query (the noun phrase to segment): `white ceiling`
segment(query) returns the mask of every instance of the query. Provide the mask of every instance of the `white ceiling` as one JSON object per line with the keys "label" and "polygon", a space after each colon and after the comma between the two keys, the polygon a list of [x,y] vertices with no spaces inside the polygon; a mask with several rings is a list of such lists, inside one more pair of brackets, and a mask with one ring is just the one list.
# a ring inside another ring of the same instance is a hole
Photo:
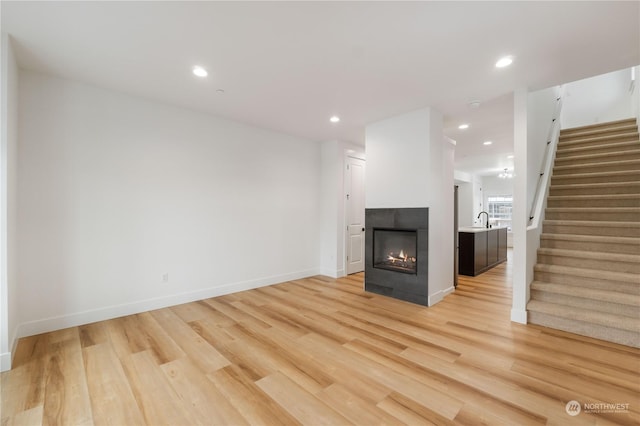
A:
{"label": "white ceiling", "polygon": [[[482,157],[500,159],[512,151],[512,92],[517,86],[538,89],[640,64],[640,2],[310,2],[1,2],[2,29],[13,37],[20,66],[148,98],[319,141],[336,139],[363,144],[365,124],[429,105],[444,112],[446,134],[457,141],[456,164],[477,163],[475,167],[488,168]],[[507,69],[496,69],[493,64],[504,54],[515,55],[516,61]],[[206,80],[196,79],[190,72],[195,63],[204,66],[210,73]],[[482,106],[475,111],[466,106],[470,100],[481,100]],[[456,128],[460,122],[470,122],[473,127],[462,133]],[[343,120],[335,125],[327,120],[335,113]],[[495,143],[487,148],[480,143],[488,139]]]}

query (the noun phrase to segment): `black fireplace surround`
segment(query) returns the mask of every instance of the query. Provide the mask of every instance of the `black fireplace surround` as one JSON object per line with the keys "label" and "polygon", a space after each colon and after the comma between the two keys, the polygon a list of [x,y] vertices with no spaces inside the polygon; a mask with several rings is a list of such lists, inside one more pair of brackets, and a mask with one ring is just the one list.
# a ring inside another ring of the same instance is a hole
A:
{"label": "black fireplace surround", "polygon": [[365,209],[365,291],[379,294],[422,305],[428,306],[428,208],[381,208],[381,209]]}

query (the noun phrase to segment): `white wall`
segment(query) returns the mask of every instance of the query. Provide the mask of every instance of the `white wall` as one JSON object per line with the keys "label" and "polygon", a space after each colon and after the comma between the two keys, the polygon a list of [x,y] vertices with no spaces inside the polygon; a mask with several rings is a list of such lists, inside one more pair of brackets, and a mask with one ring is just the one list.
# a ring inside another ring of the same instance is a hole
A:
{"label": "white wall", "polygon": [[513,195],[513,189],[514,187],[512,179],[503,179],[496,176],[482,176],[483,200],[484,206],[488,206],[488,196],[509,195]]}
{"label": "white wall", "polygon": [[[402,115],[367,125],[366,134],[367,171],[366,180],[366,208],[397,208],[428,207],[431,202],[431,195],[428,190],[430,155],[430,117],[431,111],[427,108]],[[441,134],[438,141],[442,139]]]}
{"label": "white wall", "polygon": [[20,79],[19,236],[19,279],[21,291],[21,336],[315,274],[320,270],[319,228],[320,172],[320,144],[218,118],[40,74],[23,72]]}
{"label": "white wall", "polygon": [[[542,166],[550,130],[556,109],[557,99],[560,95],[560,87],[554,87],[529,93],[527,97],[527,162],[528,166],[527,173],[527,205],[530,210],[532,205]],[[566,106],[567,105],[563,105],[563,116]]]}
{"label": "white wall", "polygon": [[631,110],[632,116],[636,118],[637,123],[640,123],[640,66],[635,66],[630,71],[632,74],[632,84],[631,86],[632,90],[630,95],[631,101]]}
{"label": "white wall", "polygon": [[521,88],[514,92],[514,189],[512,227],[513,231],[513,268],[511,321],[526,324],[527,320],[526,306],[529,299],[529,282],[527,278],[527,231],[529,206],[527,201],[528,183],[527,173],[528,169],[527,148],[527,89]]}
{"label": "white wall", "polygon": [[[509,195],[513,196],[513,192],[514,184],[513,179],[502,179],[496,176],[482,176],[483,200],[483,204],[488,210],[488,196],[494,196]],[[511,230],[507,235],[507,247],[513,247],[513,234]]]}
{"label": "white wall", "polygon": [[430,125],[431,154],[431,175],[427,185],[431,193],[429,241],[429,306],[433,306],[454,290],[454,239],[455,235],[453,214],[454,198],[454,167],[455,141],[443,136],[442,116],[439,112],[432,110]]}
{"label": "white wall", "polygon": [[321,199],[320,203],[321,215],[320,241],[321,247],[321,274],[336,278],[346,275],[345,262],[345,231],[346,227],[345,208],[345,195],[344,180],[347,154],[365,160],[364,148],[340,141],[326,141],[321,144]]}
{"label": "white wall", "polygon": [[366,208],[398,208],[429,207],[429,305],[435,304],[453,289],[453,158],[454,148],[450,140],[445,140],[442,131],[442,115],[429,107],[367,125],[366,130],[366,147],[367,163],[366,186]]}
{"label": "white wall", "polygon": [[478,218],[480,212],[485,210],[484,206],[484,202],[482,182],[482,178],[478,176],[474,175],[472,183],[472,205],[473,209],[472,216],[473,225],[481,225],[483,218]]}
{"label": "white wall", "polygon": [[[542,167],[547,141],[550,137],[550,130],[557,113],[557,100],[561,92],[560,86],[529,93],[524,89],[517,90],[514,95],[514,147],[515,163],[513,221],[514,267],[513,276],[513,300],[511,316],[513,321],[527,323],[526,307],[529,297],[529,286],[532,281],[540,240],[548,180],[550,170],[545,172],[539,197],[542,202],[540,209],[535,212],[535,225],[529,226],[529,218]],[[549,164],[553,164],[553,155],[551,155]]]}
{"label": "white wall", "polygon": [[339,220],[338,209],[341,202],[341,186],[342,179],[340,175],[342,171],[341,164],[339,160],[339,141],[326,141],[321,144],[321,189],[320,212],[321,218],[320,237],[321,273],[328,276],[337,277],[344,274],[344,267],[340,268],[340,263],[338,253],[338,235],[337,231]]}
{"label": "white wall", "polygon": [[473,214],[473,187],[472,183],[466,182],[457,182],[459,187],[458,192],[458,223],[459,227],[464,227],[473,226],[474,220],[475,218]]}
{"label": "white wall", "polygon": [[631,80],[631,69],[625,69],[566,84],[562,118],[562,128],[569,128],[634,117],[633,94],[630,90]]}
{"label": "white wall", "polygon": [[474,200],[473,195],[473,188],[472,183],[476,177],[472,174],[466,172],[462,172],[458,170],[454,170],[454,184],[458,186],[458,226],[463,227],[472,226],[474,220],[473,215]]}
{"label": "white wall", "polygon": [[18,322],[18,299],[16,246],[17,242],[17,219],[16,212],[18,119],[18,85],[19,73],[10,38],[6,33],[1,34],[1,67],[0,78],[1,82],[0,95],[2,102],[0,117],[1,122],[0,153],[0,304],[0,372],[10,369],[13,354],[15,350]]}

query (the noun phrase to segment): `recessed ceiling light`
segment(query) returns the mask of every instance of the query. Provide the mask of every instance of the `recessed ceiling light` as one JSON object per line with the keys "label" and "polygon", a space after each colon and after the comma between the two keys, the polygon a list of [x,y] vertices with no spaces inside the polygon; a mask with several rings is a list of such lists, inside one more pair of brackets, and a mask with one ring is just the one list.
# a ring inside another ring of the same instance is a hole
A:
{"label": "recessed ceiling light", "polygon": [[334,123],[338,123],[340,120],[341,119],[337,116],[333,116],[330,118],[330,122]]}
{"label": "recessed ceiling light", "polygon": [[511,56],[506,56],[501,58],[496,62],[495,66],[498,68],[503,68],[508,66],[512,64],[513,60],[513,57]]}
{"label": "recessed ceiling light", "polygon": [[513,159],[514,157],[514,155],[510,155],[506,157],[509,159]]}
{"label": "recessed ceiling light", "polygon": [[469,124],[462,124],[458,126],[459,129],[464,130],[469,128]]}
{"label": "recessed ceiling light", "polygon": [[492,144],[492,141],[486,141],[482,143],[484,144],[482,145],[486,145],[487,146]]}
{"label": "recessed ceiling light", "polygon": [[205,77],[209,74],[208,73],[203,67],[199,66],[194,66],[192,71],[194,75],[195,75],[199,77]]}

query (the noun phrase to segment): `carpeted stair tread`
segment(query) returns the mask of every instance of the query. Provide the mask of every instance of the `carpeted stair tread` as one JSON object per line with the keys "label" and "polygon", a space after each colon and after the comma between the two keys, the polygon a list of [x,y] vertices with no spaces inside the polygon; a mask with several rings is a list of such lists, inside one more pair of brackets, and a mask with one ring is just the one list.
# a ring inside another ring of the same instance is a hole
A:
{"label": "carpeted stair tread", "polygon": [[[552,184],[549,188],[558,189],[564,189],[571,190],[585,188],[599,188],[610,189],[619,187],[623,187],[636,186],[640,187],[640,181],[625,181],[623,182],[611,182],[589,183],[584,183],[562,184],[558,185]],[[564,178],[564,175],[563,175],[557,177],[561,177]]]}
{"label": "carpeted stair tread", "polygon": [[601,221],[597,222],[592,221],[570,220],[549,220],[545,219],[542,224],[555,225],[565,225],[587,227],[596,227],[601,228],[601,227],[624,228],[640,228],[640,223],[636,222]]}
{"label": "carpeted stair tread", "polygon": [[586,208],[566,207],[554,207],[552,208],[548,208],[546,212],[555,211],[559,211],[572,212],[576,211],[591,212],[602,212],[613,211],[633,213],[640,213],[640,208],[634,207],[590,207]]}
{"label": "carpeted stair tread", "polygon": [[554,173],[559,171],[580,169],[585,168],[599,168],[614,167],[635,166],[640,167],[640,160],[636,159],[629,159],[631,160],[626,160],[610,161],[602,162],[586,163],[574,165],[575,164],[556,166],[554,168]]}
{"label": "carpeted stair tread", "polygon": [[555,234],[541,233],[541,239],[552,240],[560,240],[573,241],[587,243],[606,243],[619,244],[640,245],[640,238],[624,237],[598,236],[569,234]]}
{"label": "carpeted stair tread", "polygon": [[529,323],[538,325],[568,332],[632,347],[640,348],[640,333],[636,331],[630,331],[577,320],[568,319],[535,311],[529,311]]}
{"label": "carpeted stair tread", "polygon": [[580,154],[571,155],[571,156],[556,157],[555,164],[561,165],[567,162],[585,162],[589,161],[593,162],[610,161],[614,161],[613,157],[621,157],[624,159],[631,159],[640,155],[640,149],[633,150],[630,150],[600,153]]}
{"label": "carpeted stair tread", "polygon": [[604,194],[582,195],[559,195],[549,196],[547,200],[607,200],[613,203],[617,200],[631,200],[636,199],[640,200],[640,194],[631,194],[624,193],[620,194]]}
{"label": "carpeted stair tread", "polygon": [[604,271],[557,265],[539,264],[534,265],[534,271],[548,272],[558,274],[565,275],[614,281],[636,285],[640,288],[640,283],[638,280],[638,274],[631,273]]}
{"label": "carpeted stair tread", "polygon": [[538,248],[538,254],[563,257],[571,257],[589,260],[601,260],[613,262],[627,262],[640,264],[640,255],[601,252],[585,251],[550,248]]}
{"label": "carpeted stair tread", "polygon": [[579,155],[593,151],[625,151],[630,150],[632,151],[640,149],[640,144],[638,140],[629,140],[631,141],[615,142],[611,142],[591,145],[572,147],[558,147],[556,153],[556,158],[569,156],[574,154]]}
{"label": "carpeted stair tread", "polygon": [[622,127],[631,126],[635,129],[636,127],[636,118],[627,118],[603,123],[599,123],[588,125],[580,126],[569,128],[564,128],[560,131],[562,135],[573,135],[578,133],[593,132],[597,132],[604,131],[608,129],[617,129]]}
{"label": "carpeted stair tread", "polygon": [[640,222],[640,207],[547,207],[546,212],[546,217],[550,219],[561,220],[568,219],[568,220],[605,221]]}
{"label": "carpeted stair tread", "polygon": [[623,142],[638,142],[638,133],[623,133],[620,134],[592,136],[581,138],[574,137],[570,139],[562,139],[558,141],[558,149],[562,149],[584,147],[597,147],[602,145]]}
{"label": "carpeted stair tread", "polygon": [[542,233],[540,237],[541,244],[541,248],[550,248],[573,249],[595,252],[617,253],[632,254],[640,255],[640,237],[597,236],[593,235]]}
{"label": "carpeted stair tread", "polygon": [[635,332],[640,332],[640,323],[637,318],[628,317],[623,315],[619,315],[595,311],[586,311],[582,309],[569,306],[535,300],[531,300],[527,306],[528,310],[542,313],[581,322],[596,324],[603,326]]}
{"label": "carpeted stair tread", "polygon": [[628,193],[598,194],[564,195],[548,195],[547,202],[548,207],[608,207],[612,206],[621,207],[640,207],[640,194]]}
{"label": "carpeted stair tread", "polygon": [[619,170],[621,171],[598,172],[582,173],[578,173],[562,175],[555,175],[551,176],[551,181],[562,179],[562,180],[571,179],[588,179],[599,178],[608,179],[616,177],[627,176],[629,177],[628,181],[637,181],[638,179],[633,177],[640,175],[640,170]]}
{"label": "carpeted stair tread", "polygon": [[[570,296],[578,298],[592,299],[592,300],[615,303],[623,305],[640,306],[640,294],[631,294],[607,290],[583,287],[570,285],[549,283],[537,281],[531,283],[531,290],[542,291],[547,293],[551,293]],[[639,310],[637,316],[640,316]]]}

